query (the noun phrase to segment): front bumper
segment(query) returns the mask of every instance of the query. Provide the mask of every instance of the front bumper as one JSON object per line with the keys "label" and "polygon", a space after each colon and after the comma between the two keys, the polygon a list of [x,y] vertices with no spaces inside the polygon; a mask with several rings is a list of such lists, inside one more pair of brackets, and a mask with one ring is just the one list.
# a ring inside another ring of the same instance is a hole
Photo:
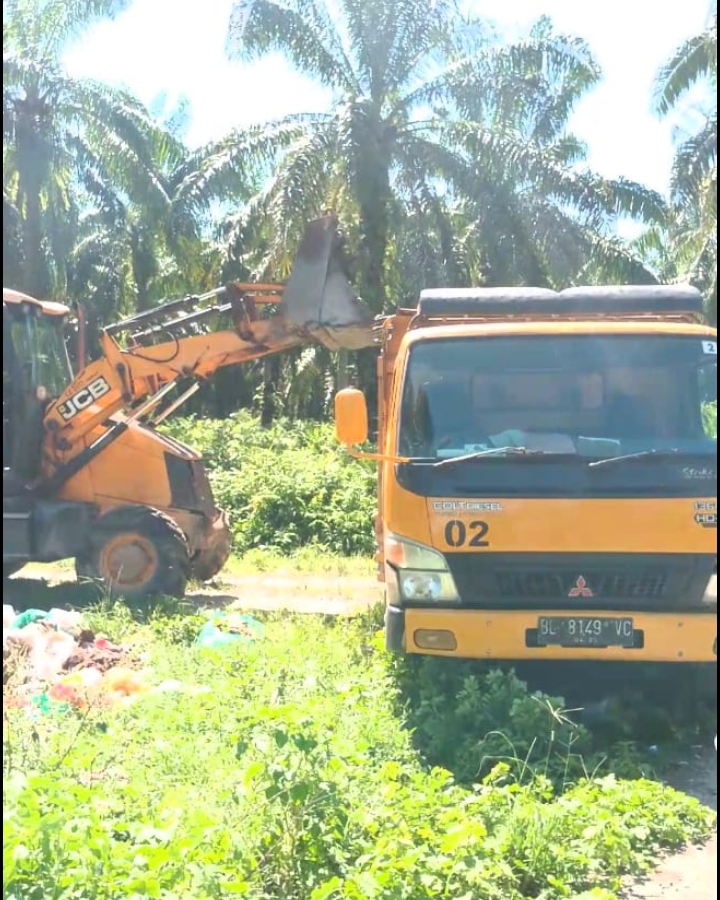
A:
{"label": "front bumper", "polygon": [[[386,645],[391,652],[473,659],[503,660],[584,660],[705,663],[717,661],[717,610],[693,613],[616,612],[583,609],[582,615],[591,617],[624,616],[632,618],[638,639],[635,647],[573,647],[533,645],[539,616],[567,616],[569,611],[541,610],[475,610],[423,608],[404,608],[388,605],[386,612]],[[454,648],[446,650],[425,648],[418,645],[416,635],[418,631],[451,633]]]}

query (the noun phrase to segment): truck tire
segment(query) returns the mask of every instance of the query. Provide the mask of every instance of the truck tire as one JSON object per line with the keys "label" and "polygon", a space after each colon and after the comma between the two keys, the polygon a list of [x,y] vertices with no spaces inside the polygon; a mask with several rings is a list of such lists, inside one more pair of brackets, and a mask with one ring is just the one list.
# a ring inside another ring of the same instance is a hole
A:
{"label": "truck tire", "polygon": [[184,597],[190,568],[189,549],[185,535],[173,519],[156,509],[139,506],[126,506],[114,510],[102,516],[95,524],[87,555],[76,560],[77,578],[99,579],[113,596],[121,596],[130,602],[163,595],[177,597]]}

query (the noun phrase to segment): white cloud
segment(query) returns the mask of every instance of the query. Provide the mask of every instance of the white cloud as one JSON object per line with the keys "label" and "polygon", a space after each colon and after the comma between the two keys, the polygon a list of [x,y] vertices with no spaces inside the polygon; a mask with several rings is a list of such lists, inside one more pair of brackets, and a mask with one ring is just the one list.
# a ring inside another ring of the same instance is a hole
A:
{"label": "white cloud", "polygon": [[227,61],[225,42],[232,0],[135,0],[129,10],[115,21],[102,23],[89,30],[81,42],[69,50],[64,61],[73,75],[94,77],[125,86],[146,103],[165,90],[170,101],[184,94],[190,100],[192,117],[188,137],[191,144],[198,144],[220,137],[231,128],[266,121],[292,112],[322,110],[328,105],[325,91],[297,75],[281,57],[269,57],[249,65]]}
{"label": "white cloud", "polygon": [[590,45],[604,73],[603,82],[578,106],[571,126],[589,145],[591,165],[607,177],[623,176],[665,191],[672,157],[672,121],[658,121],[651,111],[653,81],[659,68],[682,41],[702,30],[707,20],[708,0],[685,0],[681,3],[660,4],[651,0],[513,0],[473,0],[476,9],[492,17],[507,28],[521,27],[544,14],[551,18],[557,29],[584,38]]}

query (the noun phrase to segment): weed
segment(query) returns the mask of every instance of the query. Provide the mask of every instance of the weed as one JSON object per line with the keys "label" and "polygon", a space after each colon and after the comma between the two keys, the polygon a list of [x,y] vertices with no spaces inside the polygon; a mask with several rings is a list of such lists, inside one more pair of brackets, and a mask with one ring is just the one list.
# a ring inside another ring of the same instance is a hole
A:
{"label": "weed", "polygon": [[235,552],[242,554],[250,550],[275,551],[286,555],[311,544],[335,556],[372,555],[374,548],[373,518],[375,513],[376,475],[372,465],[363,465],[348,458],[335,441],[331,426],[304,422],[277,421],[271,429],[260,428],[256,419],[244,411],[223,420],[177,419],[166,426],[172,435],[191,444],[204,454],[217,502],[231,514]]}
{"label": "weed", "polygon": [[[475,786],[463,787],[446,768],[429,766],[413,745],[398,686],[397,663],[379,647],[376,610],[356,621],[284,616],[267,616],[264,641],[208,654],[189,643],[199,621],[176,607],[159,605],[143,616],[111,603],[94,613],[94,624],[105,632],[124,631],[150,660],[153,679],[181,681],[183,693],[150,693],[128,706],[29,718],[19,710],[4,710],[4,900],[221,900],[234,896],[257,900],[517,900],[533,897],[558,900],[586,891],[588,900],[613,898],[622,873],[644,870],[660,849],[705,835],[715,816],[696,802],[656,783],[567,778],[563,762],[583,745],[585,734],[553,700],[531,694],[504,672],[462,685],[455,714],[431,704],[431,670],[422,673],[418,694],[439,719],[431,734],[438,758],[449,751],[440,731],[451,725],[450,743],[465,743],[457,755]],[[511,738],[487,737],[491,724]],[[472,723],[472,712],[484,708],[485,722]]]}

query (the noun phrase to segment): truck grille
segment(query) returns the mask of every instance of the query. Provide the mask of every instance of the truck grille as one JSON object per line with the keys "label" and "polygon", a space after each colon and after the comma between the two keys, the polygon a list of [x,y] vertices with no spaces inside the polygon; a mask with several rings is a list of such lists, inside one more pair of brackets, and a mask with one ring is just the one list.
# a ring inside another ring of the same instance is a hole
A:
{"label": "truck grille", "polygon": [[[612,599],[623,598],[662,598],[666,593],[669,585],[668,572],[634,573],[615,575],[591,570],[583,573],[583,577],[595,597]],[[539,572],[496,572],[497,595],[504,598],[518,598],[555,599],[568,596],[579,576],[568,573],[564,575]]]}
{"label": "truck grille", "polygon": [[708,556],[681,555],[593,554],[560,554],[553,556],[534,554],[471,554],[457,553],[446,557],[463,605],[478,607],[497,606],[529,608],[551,605],[556,608],[578,609],[584,607],[628,608],[632,609],[700,606],[705,588],[713,569],[714,559]]}

